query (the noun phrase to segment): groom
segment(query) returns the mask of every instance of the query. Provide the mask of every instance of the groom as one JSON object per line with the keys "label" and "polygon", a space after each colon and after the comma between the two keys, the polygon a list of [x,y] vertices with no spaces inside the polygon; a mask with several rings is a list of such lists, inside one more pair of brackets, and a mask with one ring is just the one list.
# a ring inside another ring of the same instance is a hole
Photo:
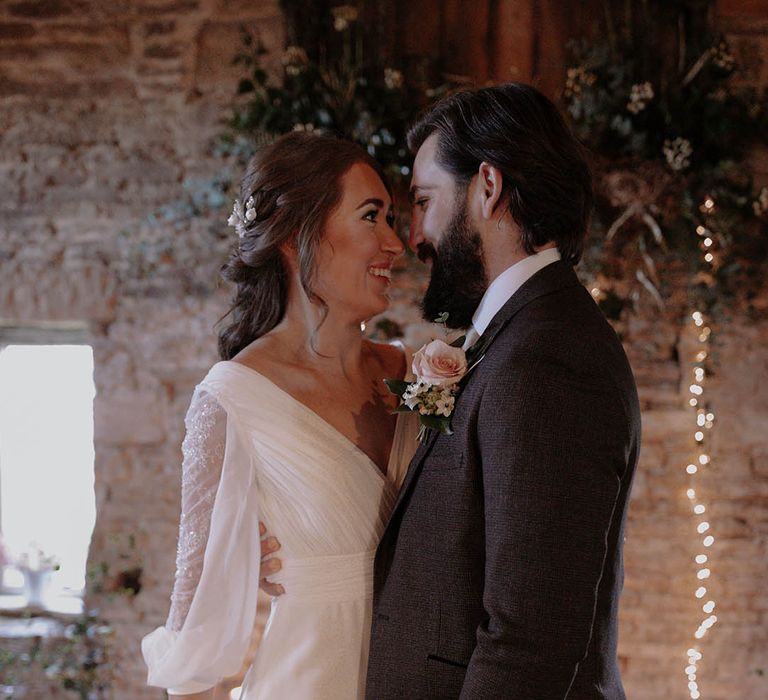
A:
{"label": "groom", "polygon": [[367,699],[438,698],[534,700],[624,699],[616,656],[619,597],[622,585],[622,543],[630,488],[639,450],[640,416],[634,380],[621,344],[572,270],[580,258],[592,204],[591,180],[584,155],[552,103],[531,86],[508,84],[455,94],[441,101],[410,130],[409,143],[416,154],[413,172],[411,243],[433,268],[423,307],[428,320],[448,311],[448,326],[466,329],[482,359],[463,380],[452,417],[452,435],[430,431],[415,454],[376,556],[374,614],[366,695]]}

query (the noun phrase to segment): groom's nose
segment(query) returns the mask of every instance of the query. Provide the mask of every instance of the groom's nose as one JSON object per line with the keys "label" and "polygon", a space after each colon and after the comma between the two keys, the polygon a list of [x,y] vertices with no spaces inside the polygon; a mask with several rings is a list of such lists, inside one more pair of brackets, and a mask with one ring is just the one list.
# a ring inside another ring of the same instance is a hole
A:
{"label": "groom's nose", "polygon": [[425,240],[423,233],[423,230],[420,213],[412,210],[409,231],[408,243],[409,247],[414,253],[417,252],[418,245]]}

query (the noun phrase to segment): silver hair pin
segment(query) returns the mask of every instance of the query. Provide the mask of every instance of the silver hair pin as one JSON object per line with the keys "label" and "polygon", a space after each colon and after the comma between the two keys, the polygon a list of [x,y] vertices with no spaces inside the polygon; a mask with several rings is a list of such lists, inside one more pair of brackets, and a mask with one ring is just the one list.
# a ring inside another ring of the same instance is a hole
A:
{"label": "silver hair pin", "polygon": [[252,195],[246,202],[244,208],[239,199],[235,200],[232,212],[227,222],[229,226],[234,227],[239,238],[242,239],[245,235],[247,225],[256,218],[255,200]]}

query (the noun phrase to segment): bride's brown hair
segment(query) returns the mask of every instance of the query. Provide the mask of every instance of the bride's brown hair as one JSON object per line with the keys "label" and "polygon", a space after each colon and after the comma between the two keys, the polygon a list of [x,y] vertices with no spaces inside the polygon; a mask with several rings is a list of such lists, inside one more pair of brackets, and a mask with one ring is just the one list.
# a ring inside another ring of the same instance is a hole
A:
{"label": "bride's brown hair", "polygon": [[325,308],[325,302],[313,292],[315,258],[328,219],[342,199],[342,178],[355,163],[364,163],[373,168],[391,193],[391,188],[381,166],[357,144],[332,137],[304,132],[291,132],[263,148],[250,160],[240,188],[240,201],[245,202],[253,196],[256,217],[245,224],[245,233],[221,270],[222,278],[236,285],[232,306],[220,322],[230,317],[230,322],[220,330],[218,342],[220,358],[229,360],[252,342],[270,331],[282,320],[286,309],[290,270],[280,247],[289,244],[296,250],[301,285],[309,298]]}

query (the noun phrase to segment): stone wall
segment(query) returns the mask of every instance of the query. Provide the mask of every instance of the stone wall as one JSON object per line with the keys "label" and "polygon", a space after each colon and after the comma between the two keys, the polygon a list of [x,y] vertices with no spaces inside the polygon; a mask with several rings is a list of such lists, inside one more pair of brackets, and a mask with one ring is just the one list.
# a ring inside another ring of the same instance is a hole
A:
{"label": "stone wall", "polygon": [[[144,688],[138,639],[164,620],[173,571],[178,509],[179,455],[184,413],[193,387],[215,359],[213,324],[225,309],[225,295],[180,294],[162,278],[126,285],[119,274],[119,234],[162,206],[184,197],[184,181],[213,174],[223,167],[210,146],[229,110],[239,75],[230,60],[239,47],[240,24],[257,29],[269,49],[281,46],[283,31],[276,0],[135,0],[129,3],[106,3],[95,0],[6,0],[0,3],[0,179],[0,320],[21,323],[45,320],[82,320],[89,325],[96,363],[96,495],[99,513],[89,558],[93,567],[108,566],[107,587],[119,572],[141,567],[140,592],[133,598],[107,593],[94,600],[116,627],[117,699],[160,698],[162,693]],[[629,698],[636,700],[682,700],[688,696],[684,667],[701,611],[695,591],[696,522],[687,499],[685,466],[694,453],[694,413],[687,407],[691,346],[687,301],[681,288],[663,315],[649,311],[617,325],[636,373],[644,412],[644,448],[629,520],[620,654]],[[706,388],[717,417],[712,435],[712,466],[701,474],[699,491],[709,504],[716,545],[713,549],[711,591],[718,604],[719,622],[703,641],[699,677],[703,697],[719,700],[768,698],[766,650],[768,531],[765,502],[768,491],[768,404],[763,386],[768,382],[768,323],[764,313],[751,321],[740,313],[714,330],[715,373]],[[757,0],[721,0],[718,7],[734,45],[749,61],[751,83],[768,85],[768,10]],[[398,281],[410,291],[399,294],[391,316],[407,326],[407,338],[414,343],[425,334],[409,301],[423,281],[408,267]],[[178,232],[179,246],[213,222],[202,221]],[[768,182],[768,159],[758,151],[754,163],[759,176]],[[521,16],[528,17],[529,3],[519,2]]]}
{"label": "stone wall", "polygon": [[[697,680],[702,698],[757,700],[768,696],[768,600],[761,583],[768,575],[768,529],[765,464],[768,403],[762,385],[768,378],[768,300],[764,289],[748,314],[742,309],[730,309],[713,324],[710,377],[704,382],[705,398],[716,418],[706,446],[712,462],[700,470],[694,483],[685,467],[697,457],[695,411],[688,406],[694,354],[700,349],[690,314],[693,310],[681,289],[674,293],[665,314],[646,313],[617,325],[635,371],[643,410],[644,445],[630,512],[625,551],[626,579],[621,618],[620,654],[628,696],[634,700],[678,699],[689,698],[686,649],[697,645],[703,653]],[[761,88],[768,86],[768,5],[744,0],[720,0],[717,4],[720,25],[746,69],[740,79]],[[718,622],[700,642],[693,635],[703,617],[702,602],[712,599],[717,603]],[[701,584],[693,557],[707,551],[712,575],[706,582],[707,596],[701,601],[693,595]],[[751,162],[758,186],[768,185],[768,148],[756,148]],[[704,551],[696,526],[706,519],[711,525],[716,544]],[[708,507],[705,515],[695,516],[685,492],[695,483],[698,498]],[[674,289],[676,274],[666,270],[667,283]]]}
{"label": "stone wall", "polygon": [[[631,505],[625,546],[626,578],[621,613],[620,656],[628,698],[687,698],[686,650],[696,646],[702,652],[697,681],[703,698],[763,698],[768,690],[765,675],[766,633],[764,624],[767,602],[759,583],[768,573],[766,561],[765,452],[768,445],[764,430],[768,416],[768,401],[756,388],[768,378],[768,320],[752,323],[739,316],[713,326],[710,375],[704,383],[707,408],[716,415],[705,451],[712,461],[693,478],[685,470],[700,454],[695,442],[696,412],[687,405],[695,353],[701,348],[683,296],[661,316],[640,317],[618,325],[636,375],[643,413],[643,448]],[[702,603],[715,600],[718,622],[700,642],[693,635],[703,618]],[[707,553],[712,576],[706,581],[697,580],[694,556]],[[716,543],[709,549],[703,548],[696,526],[703,521],[709,522]],[[693,486],[707,510],[704,515],[694,515],[686,491]],[[705,598],[697,599],[693,592],[704,582],[708,590]]]}
{"label": "stone wall", "polygon": [[[5,322],[80,320],[88,324],[95,357],[95,424],[97,521],[90,552],[90,567],[108,570],[102,583],[107,589],[119,585],[121,573],[141,566],[140,593],[132,598],[108,592],[91,600],[115,626],[116,698],[164,698],[164,692],[144,688],[145,673],[138,646],[141,637],[164,620],[173,573],[179,506],[179,452],[185,410],[193,387],[217,356],[212,326],[225,309],[225,296],[180,296],[162,284],[121,284],[115,264],[119,235],[165,205],[183,199],[185,180],[217,173],[222,165],[213,155],[212,139],[222,131],[240,75],[231,60],[240,48],[241,24],[258,33],[268,49],[282,48],[283,25],[277,1],[237,2],[230,0],[139,0],[127,3],[73,0],[0,2],[0,249],[0,318]],[[194,230],[177,232],[179,248]]]}

